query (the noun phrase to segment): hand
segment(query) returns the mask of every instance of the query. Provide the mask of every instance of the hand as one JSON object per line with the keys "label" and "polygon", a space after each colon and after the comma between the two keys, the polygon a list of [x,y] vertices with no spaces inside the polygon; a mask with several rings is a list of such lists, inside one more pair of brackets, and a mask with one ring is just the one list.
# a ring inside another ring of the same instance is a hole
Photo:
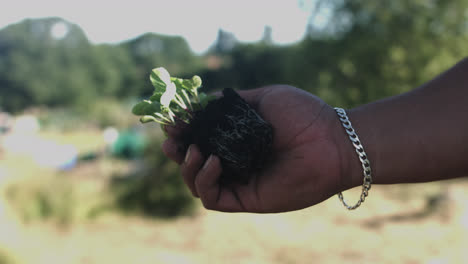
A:
{"label": "hand", "polygon": [[[277,85],[246,91],[238,92],[264,119],[272,124],[274,130],[273,149],[273,161],[269,164],[258,174],[253,176],[247,185],[240,185],[221,186],[218,182],[222,169],[219,158],[212,155],[205,162],[196,145],[190,145],[187,155],[178,149],[179,143],[177,139],[182,130],[172,127],[166,127],[169,137],[163,145],[163,150],[167,156],[180,164],[183,178],[193,195],[200,198],[204,206],[208,209],[231,212],[251,212],[268,213],[290,211],[305,208],[320,202],[341,191],[351,187],[351,179],[345,180],[342,174],[347,166],[339,158],[349,153],[341,151],[341,145],[347,143],[345,134],[334,110],[320,99],[302,90],[289,86]],[[345,147],[352,150],[352,146]]]}

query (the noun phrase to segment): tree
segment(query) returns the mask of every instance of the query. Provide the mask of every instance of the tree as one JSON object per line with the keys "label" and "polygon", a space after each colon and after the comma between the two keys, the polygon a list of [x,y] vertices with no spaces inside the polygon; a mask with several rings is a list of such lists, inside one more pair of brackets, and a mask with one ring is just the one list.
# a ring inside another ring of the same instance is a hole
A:
{"label": "tree", "polygon": [[[320,42],[326,41],[326,47],[321,46],[321,52],[327,52],[329,59],[322,64],[320,72],[324,80],[317,83],[316,91],[329,94],[332,98],[341,97],[340,103],[350,106],[370,101],[409,90],[423,83],[449,67],[467,54],[468,48],[465,44],[468,37],[465,12],[468,6],[468,2],[460,0],[456,1],[436,1],[430,3],[426,1],[366,1],[362,0],[342,1],[318,1],[333,7],[333,13],[331,17],[344,19],[330,20],[327,29],[330,35],[317,39],[311,36],[301,44],[305,50],[316,49]],[[311,60],[320,55],[310,54],[304,58]]]}
{"label": "tree", "polygon": [[74,106],[80,109],[87,109],[98,100],[102,98],[113,99],[119,99],[151,93],[152,89],[147,77],[152,68],[163,65],[179,76],[191,76],[201,65],[201,59],[194,55],[185,40],[180,37],[171,37],[152,34],[146,34],[138,38],[116,45],[94,45],[89,43],[85,35],[79,27],[59,18],[47,18],[43,19],[28,19],[0,30],[0,105],[4,110],[16,112],[32,106],[45,105],[49,107]]}
{"label": "tree", "polygon": [[211,52],[217,54],[225,54],[230,52],[235,48],[238,43],[238,41],[233,33],[225,31],[219,28],[217,38],[212,48],[211,47]]}

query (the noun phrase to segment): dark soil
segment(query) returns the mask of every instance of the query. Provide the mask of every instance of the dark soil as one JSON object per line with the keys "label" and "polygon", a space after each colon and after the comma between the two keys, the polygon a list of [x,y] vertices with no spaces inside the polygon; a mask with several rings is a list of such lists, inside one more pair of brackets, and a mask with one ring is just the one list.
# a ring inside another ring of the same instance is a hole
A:
{"label": "dark soil", "polygon": [[270,155],[273,136],[273,130],[271,125],[262,119],[258,113],[243,99],[232,89],[224,89],[222,97],[212,101],[202,110],[194,113],[194,117],[187,129],[183,140],[186,147],[192,143],[197,145],[205,158],[211,154],[215,154],[220,158],[223,168],[223,173],[221,176],[221,183],[248,183],[251,176],[262,168]]}

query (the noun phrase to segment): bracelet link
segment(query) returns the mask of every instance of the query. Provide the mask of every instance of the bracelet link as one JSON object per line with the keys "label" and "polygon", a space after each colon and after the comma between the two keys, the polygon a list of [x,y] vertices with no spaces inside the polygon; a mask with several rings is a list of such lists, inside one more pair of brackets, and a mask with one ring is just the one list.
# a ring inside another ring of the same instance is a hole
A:
{"label": "bracelet link", "polygon": [[363,178],[362,191],[359,199],[355,205],[351,206],[346,203],[343,196],[342,192],[338,193],[338,198],[348,210],[353,210],[359,207],[365,200],[368,195],[371,188],[372,180],[372,176],[370,162],[366,153],[357,134],[352,126],[351,122],[348,117],[345,110],[341,108],[335,107],[335,110],[338,115],[341,122],[352,144],[353,145],[361,163],[363,170]]}

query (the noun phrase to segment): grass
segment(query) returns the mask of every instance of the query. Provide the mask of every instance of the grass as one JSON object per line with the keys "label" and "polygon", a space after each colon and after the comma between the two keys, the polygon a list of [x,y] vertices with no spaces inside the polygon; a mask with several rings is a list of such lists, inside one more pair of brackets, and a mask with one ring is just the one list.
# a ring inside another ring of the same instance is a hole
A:
{"label": "grass", "polygon": [[[25,239],[21,245],[24,249],[26,263],[127,263],[309,263],[313,262],[322,263],[466,263],[468,257],[465,253],[464,247],[468,241],[468,229],[465,220],[468,215],[465,202],[468,198],[466,181],[458,181],[444,183],[448,189],[448,198],[433,211],[422,218],[403,218],[394,222],[393,216],[408,215],[425,208],[426,199],[424,195],[415,194],[409,201],[386,199],[386,187],[395,188],[400,186],[375,186],[370,197],[359,211],[348,212],[339,203],[336,197],[309,209],[290,213],[266,215],[248,214],[229,214],[207,211],[199,207],[196,216],[179,218],[175,220],[154,220],[110,214],[104,215],[90,222],[76,222],[69,229],[63,230],[50,223],[37,223],[24,228]],[[368,225],[376,219],[382,220],[382,225]],[[415,189],[424,190],[424,186],[410,186]]]}
{"label": "grass", "polygon": [[[113,173],[132,171],[131,164],[111,159],[103,159],[86,163],[67,173],[37,168],[23,157],[5,157],[0,166],[14,177],[0,177],[0,247],[9,249],[0,252],[0,263],[89,263],[271,263],[278,264],[301,263],[468,263],[468,255],[465,248],[468,242],[468,182],[464,179],[427,184],[374,186],[362,207],[355,211],[346,211],[335,196],[314,207],[299,211],[281,214],[230,214],[207,211],[197,202],[194,215],[172,219],[148,219],[135,215],[125,216],[106,206],[109,201],[106,195],[106,184]],[[18,208],[30,208],[24,204],[33,204],[30,221],[24,221],[23,214]],[[77,134],[73,139],[83,143],[94,141],[98,145],[98,139]],[[348,200],[357,199],[360,189],[344,193]],[[6,191],[12,186],[16,186],[13,194]],[[61,220],[60,215],[65,216],[65,226]],[[83,150],[93,150],[92,146],[88,146]]]}
{"label": "grass", "polygon": [[6,250],[1,248],[0,249],[0,264],[13,264],[17,263],[17,261],[13,255]]}

